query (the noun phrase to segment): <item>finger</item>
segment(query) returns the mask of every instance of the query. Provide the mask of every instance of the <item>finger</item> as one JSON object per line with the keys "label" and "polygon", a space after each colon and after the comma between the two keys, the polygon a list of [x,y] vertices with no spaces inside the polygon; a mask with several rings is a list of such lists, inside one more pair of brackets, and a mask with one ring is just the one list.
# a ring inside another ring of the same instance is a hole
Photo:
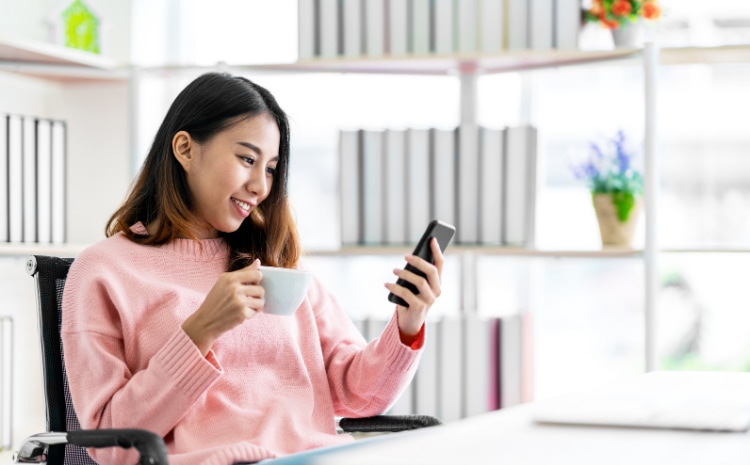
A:
{"label": "finger", "polygon": [[442,272],[444,261],[444,256],[442,252],[438,243],[437,239],[433,237],[431,240],[430,246],[432,251],[434,261],[434,265],[437,269],[438,273],[438,276],[442,277]]}
{"label": "finger", "polygon": [[[432,281],[406,270],[394,269],[393,272],[396,276],[406,280],[412,284],[417,288],[417,293],[413,293],[417,298],[419,300],[431,306],[440,294],[439,278],[434,275]],[[407,274],[414,277],[413,281],[406,277]],[[404,288],[409,292],[412,293],[408,288]],[[433,283],[437,280],[438,284]]]}
{"label": "finger", "polygon": [[[439,289],[441,281],[440,274],[436,266],[414,255],[404,257],[408,263],[419,270],[426,275],[422,277],[413,272],[410,274],[420,279],[425,279],[430,282],[431,287]],[[416,285],[418,284],[410,279],[406,280]]]}
{"label": "finger", "polygon": [[[391,292],[405,301],[408,305],[409,309],[415,308],[419,305],[420,301],[410,290],[405,287],[394,283],[384,283],[385,287]],[[400,305],[397,306],[400,308],[407,308]]]}

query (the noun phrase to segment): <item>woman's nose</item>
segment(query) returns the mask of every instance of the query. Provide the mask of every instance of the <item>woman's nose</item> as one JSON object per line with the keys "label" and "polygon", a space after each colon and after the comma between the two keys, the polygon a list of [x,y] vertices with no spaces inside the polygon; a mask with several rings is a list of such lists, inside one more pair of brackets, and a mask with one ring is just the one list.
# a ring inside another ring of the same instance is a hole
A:
{"label": "woman's nose", "polygon": [[249,192],[256,195],[262,199],[267,195],[268,191],[268,185],[265,174],[265,169],[252,169],[246,187]]}

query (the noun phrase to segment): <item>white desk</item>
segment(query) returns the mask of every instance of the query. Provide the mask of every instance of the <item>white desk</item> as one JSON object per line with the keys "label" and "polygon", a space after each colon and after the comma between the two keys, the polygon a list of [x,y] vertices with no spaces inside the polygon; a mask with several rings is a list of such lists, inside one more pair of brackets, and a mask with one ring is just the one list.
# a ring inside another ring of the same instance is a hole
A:
{"label": "white desk", "polygon": [[750,465],[750,432],[737,433],[615,427],[575,426],[535,423],[531,416],[534,404],[528,404],[461,420],[441,426],[365,439],[350,446],[320,450],[309,454],[298,454],[287,457],[281,464],[346,465],[423,465],[431,464],[553,465],[635,465],[666,464],[689,465]]}

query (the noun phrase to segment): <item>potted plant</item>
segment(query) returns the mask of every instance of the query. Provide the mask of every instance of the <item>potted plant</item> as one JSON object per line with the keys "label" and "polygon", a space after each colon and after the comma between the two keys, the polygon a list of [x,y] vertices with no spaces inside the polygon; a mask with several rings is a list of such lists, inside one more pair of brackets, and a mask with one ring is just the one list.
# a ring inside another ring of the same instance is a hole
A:
{"label": "potted plant", "polygon": [[657,20],[661,15],[661,8],[657,0],[591,0],[590,7],[583,11],[586,22],[599,23],[605,28],[611,30],[615,46],[620,47],[637,47],[641,45],[641,28],[642,20]]}
{"label": "potted plant", "polygon": [[623,130],[619,130],[614,136],[602,142],[593,141],[589,143],[588,155],[586,159],[573,167],[573,172],[577,179],[585,181],[592,195],[592,199],[599,226],[603,246],[632,246],[632,240],[638,216],[642,207],[643,179],[641,172],[634,166],[635,150],[630,146]]}

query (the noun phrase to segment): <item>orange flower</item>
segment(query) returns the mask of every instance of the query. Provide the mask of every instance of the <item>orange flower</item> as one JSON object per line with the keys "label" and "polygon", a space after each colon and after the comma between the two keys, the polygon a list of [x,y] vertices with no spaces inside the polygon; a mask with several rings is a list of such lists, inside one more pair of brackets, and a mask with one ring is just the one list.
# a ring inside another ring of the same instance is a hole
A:
{"label": "orange flower", "polygon": [[601,21],[602,26],[608,29],[616,29],[619,25],[617,21],[611,20],[607,18],[605,13],[603,12],[602,12],[599,17],[600,23]]}
{"label": "orange flower", "polygon": [[589,10],[592,15],[596,15],[597,16],[601,15],[604,11],[602,3],[602,0],[593,0],[592,6],[591,6],[590,10]]}
{"label": "orange flower", "polygon": [[631,3],[627,0],[618,0],[612,4],[612,13],[616,16],[624,16],[629,15],[632,11],[632,7]]}
{"label": "orange flower", "polygon": [[644,18],[651,20],[657,19],[660,17],[661,11],[659,7],[655,1],[646,1],[642,6],[642,13]]}

